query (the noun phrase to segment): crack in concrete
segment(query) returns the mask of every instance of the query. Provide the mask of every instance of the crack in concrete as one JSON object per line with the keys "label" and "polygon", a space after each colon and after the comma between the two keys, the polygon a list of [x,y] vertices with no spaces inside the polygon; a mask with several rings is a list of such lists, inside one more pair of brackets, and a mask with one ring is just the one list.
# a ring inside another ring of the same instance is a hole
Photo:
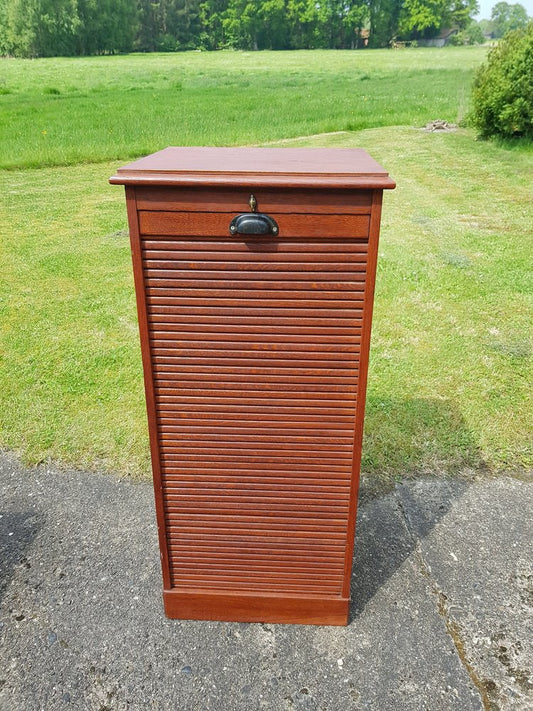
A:
{"label": "crack in concrete", "polygon": [[400,497],[396,494],[397,504],[406,530],[412,542],[420,574],[425,578],[429,585],[431,590],[437,601],[437,611],[445,623],[446,630],[452,641],[459,659],[479,693],[485,711],[499,711],[499,707],[492,702],[489,697],[483,681],[478,675],[473,665],[468,658],[460,626],[451,616],[447,596],[432,576],[430,567],[424,557],[420,541],[410,528],[408,517]]}

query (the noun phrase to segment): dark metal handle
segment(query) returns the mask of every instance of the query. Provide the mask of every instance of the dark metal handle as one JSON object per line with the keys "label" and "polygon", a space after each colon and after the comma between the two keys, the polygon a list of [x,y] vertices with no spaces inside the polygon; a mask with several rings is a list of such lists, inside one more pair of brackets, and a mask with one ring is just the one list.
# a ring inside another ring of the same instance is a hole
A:
{"label": "dark metal handle", "polygon": [[231,221],[229,228],[230,234],[236,234],[259,235],[270,234],[277,235],[279,231],[278,225],[274,219],[266,214],[258,213],[244,213],[234,217]]}

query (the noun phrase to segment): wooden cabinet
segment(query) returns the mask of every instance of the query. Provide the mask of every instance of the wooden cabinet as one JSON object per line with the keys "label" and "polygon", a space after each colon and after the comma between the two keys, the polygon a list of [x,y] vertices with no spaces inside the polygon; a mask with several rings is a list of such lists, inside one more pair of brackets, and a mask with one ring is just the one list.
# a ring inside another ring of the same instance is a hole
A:
{"label": "wooden cabinet", "polygon": [[[361,150],[292,149],[169,148],[120,169],[110,182],[126,185],[127,201],[143,359],[166,613],[171,618],[341,624],[347,623],[369,346],[382,191],[395,185],[386,172]],[[229,229],[239,214],[248,215],[235,233]]]}

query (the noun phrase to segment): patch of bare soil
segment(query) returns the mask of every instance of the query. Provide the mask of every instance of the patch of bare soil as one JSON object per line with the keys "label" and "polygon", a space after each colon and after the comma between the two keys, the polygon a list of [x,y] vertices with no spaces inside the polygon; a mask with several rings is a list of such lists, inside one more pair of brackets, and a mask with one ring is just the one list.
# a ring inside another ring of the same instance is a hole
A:
{"label": "patch of bare soil", "polygon": [[444,120],[439,119],[435,119],[427,123],[423,130],[427,132],[452,132],[457,130],[457,125]]}

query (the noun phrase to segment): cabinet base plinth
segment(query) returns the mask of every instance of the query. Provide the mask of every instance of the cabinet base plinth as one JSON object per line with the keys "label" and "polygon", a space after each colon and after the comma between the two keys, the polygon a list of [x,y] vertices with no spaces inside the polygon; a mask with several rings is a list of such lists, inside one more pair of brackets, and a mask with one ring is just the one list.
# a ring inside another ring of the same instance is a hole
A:
{"label": "cabinet base plinth", "polygon": [[176,619],[281,623],[328,625],[346,625],[348,621],[349,599],[345,598],[307,597],[289,597],[269,595],[215,593],[215,592],[170,589],[163,594],[166,617]]}

